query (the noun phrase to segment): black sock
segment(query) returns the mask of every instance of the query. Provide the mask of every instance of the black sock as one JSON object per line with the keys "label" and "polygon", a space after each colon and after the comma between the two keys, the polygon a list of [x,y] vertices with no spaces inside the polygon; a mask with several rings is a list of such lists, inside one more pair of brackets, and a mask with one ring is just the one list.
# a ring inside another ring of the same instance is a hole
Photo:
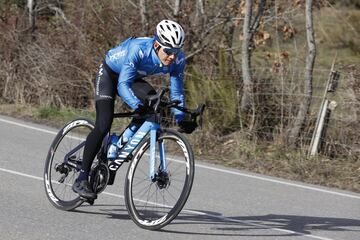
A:
{"label": "black sock", "polygon": [[88,181],[88,177],[89,173],[88,172],[83,170],[82,168],[80,171],[79,178],[78,176],[77,181],[81,181],[85,180]]}

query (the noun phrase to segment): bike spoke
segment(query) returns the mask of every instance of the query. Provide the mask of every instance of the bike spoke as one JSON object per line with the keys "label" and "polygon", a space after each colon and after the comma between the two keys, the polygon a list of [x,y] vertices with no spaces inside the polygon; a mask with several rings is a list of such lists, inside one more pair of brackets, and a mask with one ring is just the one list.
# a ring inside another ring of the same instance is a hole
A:
{"label": "bike spoke", "polygon": [[[165,171],[161,171],[159,167],[155,167],[156,179],[152,183],[149,178],[149,164],[148,160],[150,156],[149,149],[149,145],[146,146],[146,151],[141,152],[142,156],[136,156],[137,161],[131,163],[136,165],[129,171],[132,175],[131,180],[127,182],[126,187],[130,187],[131,195],[126,194],[126,199],[126,203],[133,205],[129,210],[138,217],[132,219],[141,225],[148,226],[145,228],[155,229],[169,218],[177,215],[183,206],[188,196],[191,184],[188,184],[188,177],[192,181],[191,175],[193,171],[189,167],[193,167],[193,159],[188,156],[181,158],[183,160],[174,160],[179,158],[176,154],[184,156],[185,152],[183,151],[184,143],[179,142],[179,138],[167,137],[161,137],[164,142],[165,160],[168,159],[165,163],[166,167]],[[157,151],[156,164],[160,164],[160,159]],[[127,200],[129,196],[133,199],[130,201]],[[187,161],[191,160],[191,164]]]}
{"label": "bike spoke", "polygon": [[[60,131],[62,134],[65,128],[68,130],[64,135],[57,135],[52,144],[50,149],[51,153],[47,159],[45,171],[45,176],[47,177],[45,186],[48,190],[46,192],[51,202],[58,208],[65,210],[73,209],[80,205],[83,201],[79,199],[79,195],[73,192],[72,186],[79,173],[72,166],[66,165],[64,157],[76,147],[83,143],[86,137],[90,132],[93,127],[92,123],[84,119],[77,119],[72,122],[65,126]],[[77,160],[81,159],[84,148],[83,146],[71,155]],[[60,178],[64,182],[59,182]],[[81,124],[75,124],[75,121],[78,121],[76,122]],[[55,166],[59,166],[56,169]]]}

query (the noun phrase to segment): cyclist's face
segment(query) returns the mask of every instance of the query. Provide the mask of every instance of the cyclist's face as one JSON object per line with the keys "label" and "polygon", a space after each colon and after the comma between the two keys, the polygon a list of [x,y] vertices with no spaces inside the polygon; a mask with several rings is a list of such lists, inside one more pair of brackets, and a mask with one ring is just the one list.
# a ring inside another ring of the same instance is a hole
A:
{"label": "cyclist's face", "polygon": [[[160,47],[159,52],[158,50],[157,54],[162,64],[166,66],[169,65],[175,61],[176,57],[177,56],[173,53],[174,54],[168,54],[165,52],[163,47]],[[158,45],[155,45],[155,49],[156,49]]]}

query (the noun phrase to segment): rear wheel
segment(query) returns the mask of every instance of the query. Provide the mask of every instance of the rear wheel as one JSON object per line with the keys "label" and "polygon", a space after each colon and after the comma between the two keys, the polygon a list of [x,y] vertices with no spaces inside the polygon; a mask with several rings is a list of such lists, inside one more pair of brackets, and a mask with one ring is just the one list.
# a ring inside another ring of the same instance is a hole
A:
{"label": "rear wheel", "polygon": [[190,193],[193,181],[194,173],[194,159],[192,150],[187,140],[180,134],[173,130],[165,130],[159,137],[157,141],[159,144],[163,143],[167,166],[164,171],[160,170],[160,166],[159,153],[157,153],[156,160],[156,179],[151,180],[149,176],[150,143],[149,139],[140,145],[129,167],[125,184],[125,202],[131,218],[140,227],[151,230],[159,229],[165,226],[169,223],[179,214],[186,202]]}
{"label": "rear wheel", "polygon": [[56,136],[51,145],[46,160],[44,174],[44,183],[47,197],[52,204],[57,208],[63,210],[71,210],[81,205],[85,201],[80,198],[78,194],[72,191],[72,186],[75,180],[78,176],[81,165],[86,137],[94,127],[93,122],[87,119],[75,119],[64,126]]}

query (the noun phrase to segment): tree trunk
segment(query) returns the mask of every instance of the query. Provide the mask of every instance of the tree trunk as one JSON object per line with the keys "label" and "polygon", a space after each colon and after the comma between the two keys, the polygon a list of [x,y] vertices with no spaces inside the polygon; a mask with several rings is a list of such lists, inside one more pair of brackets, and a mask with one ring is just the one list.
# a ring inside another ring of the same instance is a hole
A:
{"label": "tree trunk", "polygon": [[199,28],[203,29],[205,24],[206,18],[204,7],[204,3],[203,0],[197,0],[196,3],[196,8],[195,23],[196,27],[201,27]]}
{"label": "tree trunk", "polygon": [[303,101],[301,102],[299,110],[292,129],[289,136],[289,144],[294,146],[306,119],[306,115],[308,114],[311,103],[312,97],[312,88],[313,70],[316,54],[316,48],[314,34],[313,23],[312,6],[313,0],[306,0],[306,29],[308,49],[308,54],[306,60],[306,67],[304,77],[304,93],[305,97]]}
{"label": "tree trunk", "polygon": [[175,0],[175,4],[173,13],[174,17],[177,17],[180,11],[181,0]]}
{"label": "tree trunk", "polygon": [[28,0],[27,3],[27,5],[29,13],[29,24],[31,31],[32,34],[35,30],[35,19],[36,21],[35,14],[36,14],[34,10],[35,10],[36,2],[36,0]]}
{"label": "tree trunk", "polygon": [[249,123],[249,130],[251,131],[254,126],[255,120],[255,110],[254,89],[254,85],[252,75],[251,65],[252,45],[252,40],[258,29],[260,24],[260,21],[264,12],[266,0],[261,0],[258,4],[258,10],[256,15],[253,19],[253,0],[245,0],[245,15],[243,27],[242,57],[242,65],[243,87],[243,91],[241,99],[239,106],[239,111],[240,119],[246,115],[251,114],[251,119]]}
{"label": "tree trunk", "polygon": [[[235,30],[236,26],[235,21],[233,21],[233,18],[235,18],[240,6],[240,0],[235,0],[233,9],[226,14],[227,21],[224,24],[224,26],[222,30],[222,33],[224,37],[224,45],[227,57],[227,66],[228,64],[227,74],[230,76],[239,77],[240,70],[236,67],[236,62],[233,51],[233,46]],[[238,89],[240,89],[240,84],[236,84],[238,85]]]}
{"label": "tree trunk", "polygon": [[243,93],[240,106],[241,113],[247,112],[254,107],[253,87],[253,83],[251,71],[251,28],[250,29],[252,15],[253,1],[251,0],[246,0],[245,5],[245,9],[246,9],[244,22],[243,27],[243,31],[242,54],[242,64],[243,86]]}
{"label": "tree trunk", "polygon": [[143,34],[146,35],[148,34],[149,23],[148,22],[147,15],[146,4],[146,0],[140,0],[140,12],[142,27]]}

